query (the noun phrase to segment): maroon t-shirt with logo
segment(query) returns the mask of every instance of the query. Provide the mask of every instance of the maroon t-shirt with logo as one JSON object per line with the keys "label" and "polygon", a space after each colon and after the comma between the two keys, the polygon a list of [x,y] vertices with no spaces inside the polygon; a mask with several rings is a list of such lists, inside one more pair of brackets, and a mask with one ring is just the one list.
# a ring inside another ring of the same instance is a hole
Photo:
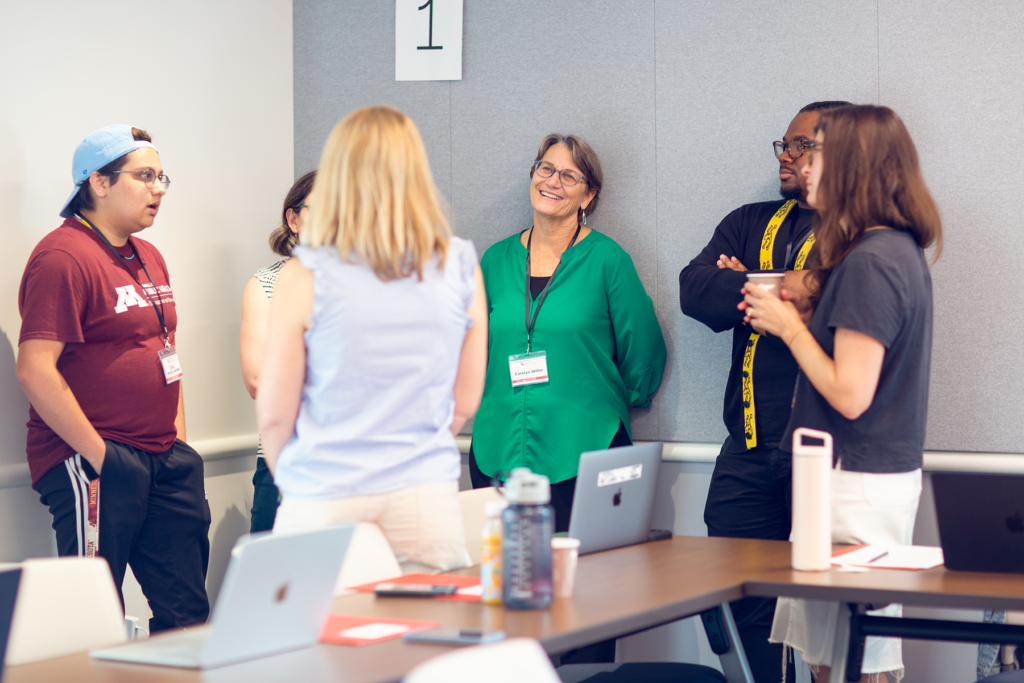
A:
{"label": "maroon t-shirt with logo", "polygon": [[[163,330],[149,298],[162,307],[172,345],[174,341],[177,317],[166,265],[155,246],[132,236],[137,255],[123,264],[94,231],[72,217],[40,241],[29,258],[20,286],[19,305],[22,321],[19,344],[36,338],[66,343],[56,365],[93,427],[103,437],[155,453],[168,450],[175,442],[179,383],[166,384],[158,354],[164,347]],[[50,469],[76,452],[45,424],[33,407],[29,409],[27,452],[33,485]],[[116,248],[126,258],[133,256],[131,246]],[[154,281],[154,288],[142,267],[144,263]]]}

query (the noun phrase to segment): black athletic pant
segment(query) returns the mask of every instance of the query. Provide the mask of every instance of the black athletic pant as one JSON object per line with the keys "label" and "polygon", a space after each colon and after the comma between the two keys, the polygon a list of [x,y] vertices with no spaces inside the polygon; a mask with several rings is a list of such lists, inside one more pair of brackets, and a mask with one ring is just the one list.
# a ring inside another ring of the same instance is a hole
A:
{"label": "black athletic pant", "polygon": [[263,457],[258,457],[256,467],[252,481],[254,486],[254,495],[251,516],[250,533],[270,531],[273,527],[280,501],[280,493],[274,482],[273,477],[268,468]]}
{"label": "black athletic pant", "polygon": [[[791,527],[791,467],[789,455],[770,448],[756,448],[737,455],[731,437],[725,443],[717,459],[710,486],[704,514],[709,536],[777,540],[788,540]],[[777,683],[780,679],[783,645],[768,643],[776,602],[773,598],[751,598],[735,601],[730,604],[755,680],[759,683]]]}
{"label": "black athletic pant", "polygon": [[[150,632],[204,623],[210,614],[205,584],[210,548],[208,536],[211,519],[205,492],[203,460],[190,446],[179,440],[166,452],[154,454],[107,439],[105,459],[99,479],[99,534],[98,555],[108,560],[120,598],[126,566],[130,564],[153,611]],[[85,459],[77,455],[50,469],[35,485],[43,503],[51,509],[59,556],[77,556],[83,554],[88,522],[88,483],[98,476]]]}

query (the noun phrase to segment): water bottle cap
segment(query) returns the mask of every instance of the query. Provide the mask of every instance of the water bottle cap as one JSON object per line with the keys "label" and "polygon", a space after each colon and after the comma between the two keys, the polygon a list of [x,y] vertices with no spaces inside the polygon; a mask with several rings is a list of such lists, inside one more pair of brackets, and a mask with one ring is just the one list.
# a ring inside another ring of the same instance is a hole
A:
{"label": "water bottle cap", "polygon": [[550,502],[550,483],[546,476],[533,473],[527,468],[516,468],[511,473],[503,489],[506,500],[511,504],[546,504]]}
{"label": "water bottle cap", "polygon": [[496,500],[494,501],[487,501],[484,506],[484,513],[486,517],[496,517],[501,515],[504,509],[508,507],[508,503],[503,500]]}

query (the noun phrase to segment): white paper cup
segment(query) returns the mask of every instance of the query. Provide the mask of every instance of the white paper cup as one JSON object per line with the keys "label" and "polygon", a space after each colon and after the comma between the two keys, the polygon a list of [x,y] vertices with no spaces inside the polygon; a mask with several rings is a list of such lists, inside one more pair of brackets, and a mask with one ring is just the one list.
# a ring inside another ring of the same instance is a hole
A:
{"label": "white paper cup", "polygon": [[760,285],[774,295],[781,298],[781,290],[783,282],[784,273],[764,272],[758,273],[747,273],[746,277],[749,282]]}
{"label": "white paper cup", "polygon": [[579,539],[564,537],[554,537],[551,542],[552,548],[552,573],[554,597],[569,597],[573,595],[580,543]]}

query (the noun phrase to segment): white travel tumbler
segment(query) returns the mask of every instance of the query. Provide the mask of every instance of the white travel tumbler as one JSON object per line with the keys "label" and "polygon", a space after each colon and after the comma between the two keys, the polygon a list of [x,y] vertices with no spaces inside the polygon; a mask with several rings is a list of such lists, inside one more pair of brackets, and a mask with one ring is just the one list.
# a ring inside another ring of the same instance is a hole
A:
{"label": "white travel tumbler", "polygon": [[[831,520],[830,495],[833,446],[833,439],[829,433],[805,428],[797,428],[793,434],[792,493],[793,520],[791,537],[792,543],[792,567],[801,571],[824,571],[829,569],[831,558]],[[807,437],[824,443],[818,446],[803,443]]]}

